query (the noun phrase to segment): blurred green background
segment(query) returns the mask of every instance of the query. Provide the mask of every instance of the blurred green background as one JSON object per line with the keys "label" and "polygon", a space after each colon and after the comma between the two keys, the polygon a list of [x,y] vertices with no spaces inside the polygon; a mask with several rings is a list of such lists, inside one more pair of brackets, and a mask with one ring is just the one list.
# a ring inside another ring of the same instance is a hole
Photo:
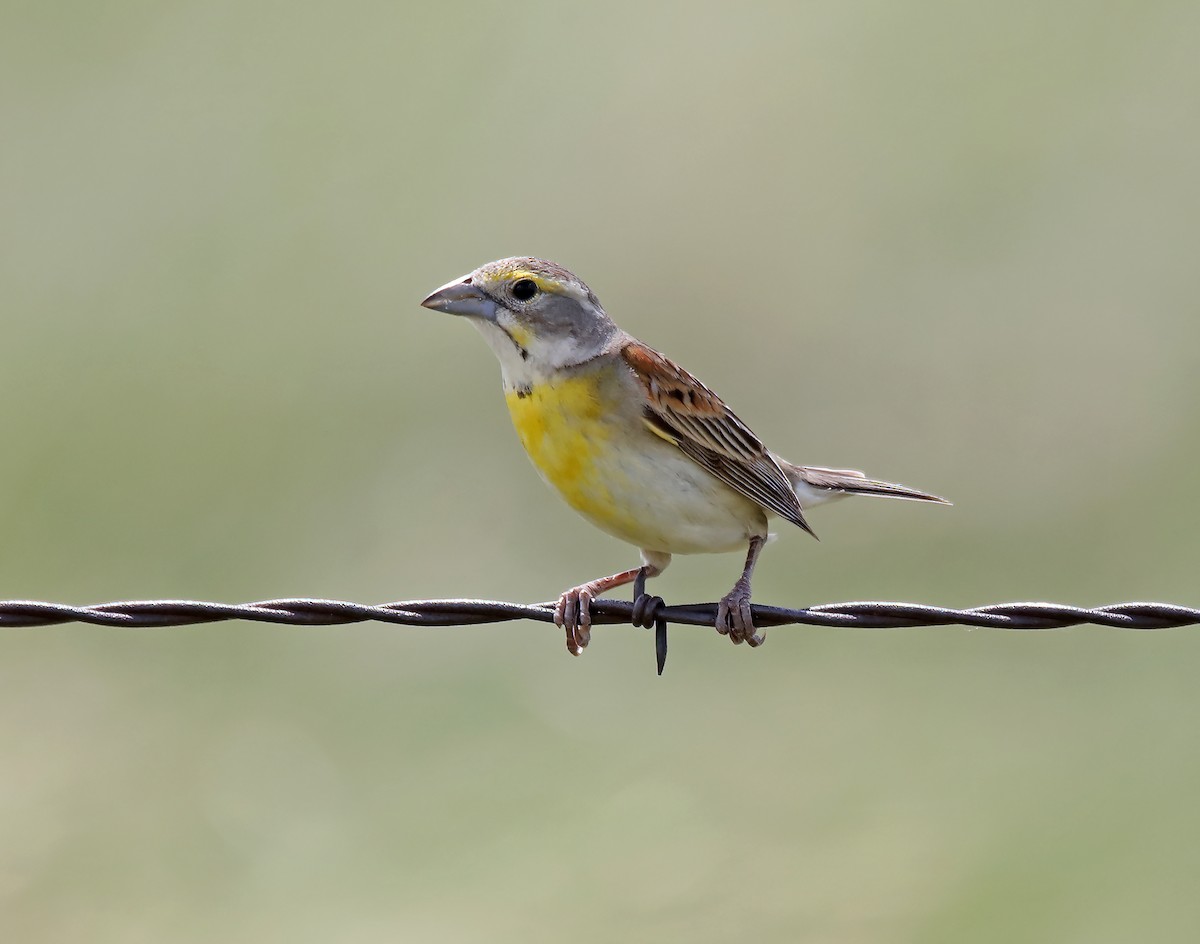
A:
{"label": "blurred green background", "polygon": [[[954,509],[860,500],[813,512],[820,545],[792,528],[763,555],[755,598],[782,606],[860,598],[968,605],[1007,600],[1197,602],[1199,449],[1200,6],[1187,2],[674,4],[146,2],[5,3],[0,9],[0,528],[0,596],[84,603],[157,596],[240,601],[295,594],[372,601],[453,595],[531,601],[634,562],[634,552],[579,520],[538,481],[509,428],[492,355],[468,325],[416,307],[429,290],[491,258],[532,252],[566,264],[588,281],[619,323],[711,383],[775,448],[795,461],[855,467],[952,497]],[[430,631],[370,625],[314,630],[230,624],[134,632],[76,626],[4,632],[0,644],[0,939],[55,942],[466,941],[1194,942],[1200,934],[1198,633],[776,630],[763,650],[735,649],[709,632],[676,628],[667,675],[655,678],[650,633],[601,628],[584,659],[568,658],[559,632],[538,624]],[[733,583],[740,557],[680,558],[654,588],[669,600],[715,599]]]}

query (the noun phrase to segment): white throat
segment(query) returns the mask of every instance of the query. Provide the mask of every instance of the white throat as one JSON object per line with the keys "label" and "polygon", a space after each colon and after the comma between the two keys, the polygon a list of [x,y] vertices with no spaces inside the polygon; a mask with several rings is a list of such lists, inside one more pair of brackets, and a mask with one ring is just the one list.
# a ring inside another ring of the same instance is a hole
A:
{"label": "white throat", "polygon": [[588,361],[617,343],[621,332],[617,328],[612,336],[599,345],[591,344],[581,348],[578,339],[564,335],[550,340],[535,340],[523,351],[504,328],[493,322],[472,318],[472,322],[480,332],[499,360],[506,387],[524,386],[544,378],[554,371]]}
{"label": "white throat", "polygon": [[490,321],[473,318],[471,320],[495,354],[500,363],[505,387],[508,388],[528,385],[539,379],[544,374],[544,370],[535,371],[531,364],[531,355],[523,357],[519,348],[511,336],[502,328]]}

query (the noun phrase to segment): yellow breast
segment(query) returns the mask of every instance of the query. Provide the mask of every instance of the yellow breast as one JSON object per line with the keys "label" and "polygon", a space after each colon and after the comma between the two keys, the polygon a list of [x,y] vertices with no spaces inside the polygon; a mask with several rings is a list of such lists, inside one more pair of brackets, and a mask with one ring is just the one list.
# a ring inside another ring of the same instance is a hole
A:
{"label": "yellow breast", "polygon": [[515,429],[528,454],[544,478],[559,491],[571,506],[588,516],[604,515],[611,506],[611,495],[604,481],[605,457],[612,436],[611,411],[603,401],[602,388],[592,374],[545,381],[506,391],[506,398]]}
{"label": "yellow breast", "polygon": [[667,553],[688,553],[729,549],[743,544],[748,533],[765,531],[765,517],[760,508],[715,479],[674,446],[647,431],[639,416],[630,414],[618,376],[604,374],[603,370],[587,370],[572,375],[506,386],[506,399],[518,437],[543,478],[561,494],[568,504],[606,532],[637,546]]}

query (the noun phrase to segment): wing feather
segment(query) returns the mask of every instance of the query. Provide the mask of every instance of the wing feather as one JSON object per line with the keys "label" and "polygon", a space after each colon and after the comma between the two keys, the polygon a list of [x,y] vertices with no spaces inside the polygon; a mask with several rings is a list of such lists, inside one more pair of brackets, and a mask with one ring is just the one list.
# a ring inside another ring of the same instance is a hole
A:
{"label": "wing feather", "polygon": [[716,394],[696,378],[663,356],[635,340],[629,340],[621,350],[622,356],[646,392],[645,421],[656,434],[676,444],[684,453],[717,478],[741,494],[811,533],[791,483],[778,463],[757,437]]}

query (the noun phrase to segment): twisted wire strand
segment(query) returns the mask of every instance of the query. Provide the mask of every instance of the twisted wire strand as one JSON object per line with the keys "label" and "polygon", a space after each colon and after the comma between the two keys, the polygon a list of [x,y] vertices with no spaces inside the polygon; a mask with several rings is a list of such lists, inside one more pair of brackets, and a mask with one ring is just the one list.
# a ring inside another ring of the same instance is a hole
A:
{"label": "twisted wire strand", "polygon": [[[554,602],[529,604],[463,599],[418,600],[372,605],[333,600],[294,598],[235,604],[178,600],[128,601],[79,606],[39,601],[0,601],[0,627],[38,627],[75,622],[123,628],[158,628],[237,620],[301,626],[324,626],[376,621],[400,625],[446,627],[486,624],[523,619],[553,623]],[[865,629],[897,629],[954,625],[1009,630],[1047,630],[1087,624],[1130,630],[1158,630],[1200,624],[1200,609],[1165,603],[1131,602],[1091,608],[1040,602],[994,604],[964,609],[894,602],[869,601],[821,604],[795,609],[758,605],[751,606],[756,626],[805,625]],[[637,617],[637,625],[673,624],[714,627],[717,610],[715,602],[667,606],[655,597],[633,603],[607,599],[593,601],[591,608],[593,624],[628,624]]]}

